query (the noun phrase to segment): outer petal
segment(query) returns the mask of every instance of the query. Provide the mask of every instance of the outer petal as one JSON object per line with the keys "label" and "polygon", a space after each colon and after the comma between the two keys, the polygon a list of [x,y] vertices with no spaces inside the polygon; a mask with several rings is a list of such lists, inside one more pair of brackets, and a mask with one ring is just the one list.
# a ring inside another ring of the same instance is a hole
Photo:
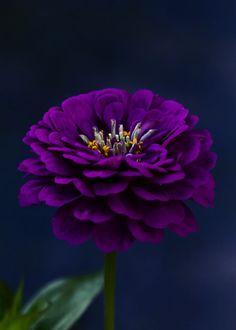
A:
{"label": "outer petal", "polygon": [[190,163],[194,161],[199,156],[200,152],[200,143],[199,139],[190,135],[186,135],[178,138],[177,138],[175,142],[170,144],[168,148],[168,149],[173,157],[179,162],[183,165],[189,164]]}
{"label": "outer petal", "polygon": [[108,207],[105,199],[100,198],[98,199],[84,198],[80,198],[76,203],[74,208],[73,209],[73,214],[76,218],[77,219],[82,221],[86,220],[91,221],[95,223],[98,223],[110,220],[114,217],[114,214]]}
{"label": "outer petal", "polygon": [[214,206],[215,188],[215,183],[214,179],[212,175],[210,175],[209,178],[208,182],[202,185],[196,190],[195,191],[192,197],[193,200],[201,205],[205,207],[212,207]]}
{"label": "outer petal", "polygon": [[162,240],[163,236],[163,230],[159,229],[155,229],[148,226],[142,222],[139,222],[129,221],[128,224],[130,231],[135,238],[136,239],[142,242],[148,242],[156,244],[161,242],[160,241]]}
{"label": "outer petal", "polygon": [[46,169],[44,164],[38,159],[32,158],[28,158],[30,159],[27,159],[22,162],[21,163],[18,168],[19,170],[28,174],[32,174],[38,176],[46,176],[50,175],[50,172]]}
{"label": "outer petal", "polygon": [[130,247],[134,240],[133,236],[129,232],[127,225],[124,219],[118,219],[102,223],[96,226],[93,232],[94,239],[96,244],[98,248],[102,250],[103,252],[108,253],[115,251],[122,251],[126,250]]}
{"label": "outer petal", "polygon": [[136,220],[141,220],[143,216],[145,209],[143,206],[143,204],[145,205],[141,199],[136,197],[134,194],[130,193],[124,193],[117,195],[113,195],[108,198],[108,203],[110,207],[115,213],[126,216],[127,217]]}
{"label": "outer petal", "polygon": [[175,223],[179,224],[183,221],[185,214],[184,208],[181,202],[170,202],[168,203],[156,203],[156,205],[152,205],[146,212],[144,216],[144,223],[150,227],[158,229],[165,228],[169,225]]}
{"label": "outer petal", "polygon": [[91,222],[80,222],[74,218],[74,217],[71,213],[70,209],[67,207],[61,207],[57,212],[53,219],[53,230],[54,234],[57,238],[61,240],[65,240],[69,243],[73,245],[77,245],[83,243],[89,239],[92,233],[93,226]]}
{"label": "outer petal", "polygon": [[73,139],[76,139],[78,134],[77,131],[76,127],[74,123],[68,115],[61,111],[55,110],[50,110],[48,114],[48,115],[53,126],[56,131],[62,133],[63,135]]}
{"label": "outer petal", "polygon": [[59,207],[71,202],[75,200],[80,196],[76,190],[71,187],[68,186],[67,188],[56,185],[49,185],[43,188],[42,188],[39,194],[39,199],[41,202],[45,202],[47,205],[52,206]]}
{"label": "outer petal", "polygon": [[19,199],[20,205],[23,207],[29,206],[40,203],[39,196],[40,191],[42,190],[45,185],[47,185],[47,182],[44,181],[39,179],[35,179],[29,181],[22,186],[20,190]]}
{"label": "outer petal", "polygon": [[198,228],[194,217],[190,209],[185,205],[184,204],[185,214],[184,218],[182,222],[178,224],[170,224],[169,227],[170,230],[173,231],[180,236],[184,237],[188,235],[190,233],[196,232]]}

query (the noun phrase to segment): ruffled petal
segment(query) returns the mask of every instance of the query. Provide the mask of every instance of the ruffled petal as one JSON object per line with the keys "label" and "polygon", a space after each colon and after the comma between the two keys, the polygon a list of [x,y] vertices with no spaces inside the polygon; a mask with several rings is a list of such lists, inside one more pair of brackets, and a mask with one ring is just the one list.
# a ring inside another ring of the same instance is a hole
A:
{"label": "ruffled petal", "polygon": [[56,213],[53,219],[53,232],[54,234],[58,239],[67,241],[68,243],[72,245],[76,245],[81,244],[87,241],[91,236],[93,228],[93,224],[90,222],[84,222],[86,221],[81,222],[77,220],[76,219],[71,213],[71,210],[67,207],[61,207]]}
{"label": "ruffled petal", "polygon": [[50,173],[45,167],[45,166],[39,159],[35,158],[30,158],[21,162],[18,168],[21,171],[25,173],[34,175],[39,176],[49,176],[50,174]]}
{"label": "ruffled petal", "polygon": [[145,209],[143,206],[143,201],[132,194],[130,193],[125,193],[123,194],[119,194],[113,195],[108,198],[108,203],[113,212],[117,214],[123,215],[129,218],[133,219],[138,220],[142,219]]}
{"label": "ruffled petal", "polygon": [[45,202],[45,204],[50,206],[59,207],[71,202],[75,200],[80,196],[76,190],[71,187],[69,187],[66,189],[63,187],[56,185],[48,185],[41,189],[40,193],[39,194],[39,199],[41,202]]}
{"label": "ruffled petal", "polygon": [[62,108],[67,115],[69,116],[76,126],[80,129],[80,133],[87,135],[91,140],[93,136],[92,126],[96,125],[96,114],[93,109],[93,95],[91,94],[85,94],[87,95],[82,95],[71,97],[65,100],[62,104]]}
{"label": "ruffled petal", "polygon": [[82,221],[86,220],[91,221],[95,223],[98,223],[110,220],[114,217],[114,213],[109,209],[107,205],[106,200],[100,198],[95,200],[90,198],[80,198],[76,203],[74,208],[73,209],[73,214],[77,219]]}
{"label": "ruffled petal", "polygon": [[116,251],[124,251],[128,249],[132,244],[134,240],[133,236],[132,236],[127,227],[125,220],[117,219],[118,220],[113,220],[96,225],[93,232],[93,236],[96,244],[98,248],[102,250],[105,253],[110,253]]}
{"label": "ruffled petal", "polygon": [[129,229],[133,236],[139,241],[143,242],[147,242],[157,244],[162,240],[163,236],[163,230],[159,229],[152,228],[148,226],[142,222],[129,221],[128,224]]}
{"label": "ruffled petal", "polygon": [[168,227],[168,225],[175,223],[179,224],[183,221],[185,214],[184,208],[182,204],[179,202],[171,202],[167,203],[157,203],[151,207],[145,212],[144,217],[144,223],[150,227],[158,229],[162,229]]}
{"label": "ruffled petal", "polygon": [[108,182],[98,182],[94,183],[93,188],[94,191],[96,195],[101,196],[106,196],[111,194],[115,194],[119,193],[123,191],[127,188],[129,183],[127,181],[123,181],[119,180],[120,181]]}
{"label": "ruffled petal", "polygon": [[199,204],[205,207],[212,207],[214,206],[215,190],[215,182],[213,177],[210,173],[209,178],[209,180],[204,184],[200,186],[200,187],[196,189],[192,197],[193,200]]}
{"label": "ruffled petal", "polygon": [[35,180],[31,180],[26,183],[21,187],[19,195],[19,201],[21,206],[24,207],[30,206],[35,204],[39,204],[40,203],[39,194],[40,192],[46,184],[48,183],[39,179],[33,179]]}
{"label": "ruffled petal", "polygon": [[197,224],[193,215],[190,209],[185,205],[184,206],[184,210],[185,212],[184,217],[182,222],[177,224],[171,224],[169,225],[169,229],[174,232],[178,235],[184,237],[188,235],[190,233],[196,232],[198,229]]}

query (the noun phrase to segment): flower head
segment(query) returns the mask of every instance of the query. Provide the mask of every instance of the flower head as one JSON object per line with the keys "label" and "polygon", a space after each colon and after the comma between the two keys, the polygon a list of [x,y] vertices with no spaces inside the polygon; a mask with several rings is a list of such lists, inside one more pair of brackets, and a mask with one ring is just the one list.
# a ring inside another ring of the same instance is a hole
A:
{"label": "flower head", "polygon": [[22,206],[27,206],[42,203],[58,208],[53,220],[53,230],[56,237],[75,245],[80,244],[91,238],[95,241],[97,246],[105,252],[125,250],[136,240],[143,242],[159,243],[166,228],[181,236],[185,236],[198,228],[191,210],[183,203],[188,200],[192,200],[206,207],[212,206],[214,198],[214,181],[210,171],[215,166],[216,156],[211,150],[212,139],[208,131],[195,129],[199,117],[190,114],[179,102],[164,99],[148,90],[140,90],[131,95],[125,91],[117,89],[106,89],[68,98],[60,106],[51,108],[37,124],[32,126],[24,139],[24,143],[29,145],[34,154],[33,158],[26,159],[20,164],[19,169],[32,177],[21,189],[19,198]]}

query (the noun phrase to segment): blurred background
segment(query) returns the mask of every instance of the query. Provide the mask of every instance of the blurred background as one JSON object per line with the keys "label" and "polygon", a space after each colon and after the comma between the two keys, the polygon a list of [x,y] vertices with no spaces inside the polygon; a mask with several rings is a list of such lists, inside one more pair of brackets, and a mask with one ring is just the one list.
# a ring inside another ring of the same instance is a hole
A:
{"label": "blurred background", "polygon": [[[21,209],[17,201],[18,190],[23,181],[23,175],[17,171],[18,163],[30,154],[21,140],[30,125],[38,121],[50,106],[59,104],[66,97],[99,88],[118,87],[133,91],[140,88],[149,88],[167,98],[177,99],[193,112],[201,117],[200,126],[208,128],[213,134],[215,141],[214,150],[220,155],[215,173],[217,188],[216,205],[214,209],[193,208],[201,230],[185,239],[169,234],[160,246],[136,244],[126,253],[119,254],[118,261],[117,308],[117,330],[236,330],[236,221],[235,217],[236,175],[236,156],[235,152],[236,134],[236,1],[221,1],[153,1],[128,0],[124,1],[84,1],[80,0],[60,1],[0,0],[0,77],[1,119],[0,123],[1,149],[0,173],[1,177],[0,264],[0,277],[6,279],[15,290],[23,275],[26,282],[26,298],[33,294],[40,286],[57,277],[86,273],[102,266],[103,257],[91,242],[75,249],[53,237],[50,223],[54,210],[43,206]],[[102,330],[102,300],[100,296],[74,329],[84,330]]]}

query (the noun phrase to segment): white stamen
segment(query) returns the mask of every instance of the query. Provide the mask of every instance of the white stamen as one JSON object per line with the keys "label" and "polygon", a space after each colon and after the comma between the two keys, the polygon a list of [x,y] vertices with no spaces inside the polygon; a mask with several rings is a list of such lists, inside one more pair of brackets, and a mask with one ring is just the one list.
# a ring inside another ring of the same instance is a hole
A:
{"label": "white stamen", "polygon": [[156,130],[155,129],[151,129],[143,135],[140,140],[141,141],[143,141],[150,137]]}
{"label": "white stamen", "polygon": [[123,138],[124,128],[122,124],[120,124],[119,127],[119,135],[121,139]]}
{"label": "white stamen", "polygon": [[115,137],[116,133],[116,120],[115,119],[111,119],[111,132],[112,138]]}
{"label": "white stamen", "polygon": [[81,134],[80,136],[83,141],[87,144],[89,144],[90,141],[86,135]]}
{"label": "white stamen", "polygon": [[140,135],[141,129],[141,122],[140,122],[138,123],[137,123],[131,135],[131,140],[135,140],[133,139],[138,138],[139,133]]}
{"label": "white stamen", "polygon": [[109,148],[112,148],[111,140],[108,138],[107,138],[106,142]]}

